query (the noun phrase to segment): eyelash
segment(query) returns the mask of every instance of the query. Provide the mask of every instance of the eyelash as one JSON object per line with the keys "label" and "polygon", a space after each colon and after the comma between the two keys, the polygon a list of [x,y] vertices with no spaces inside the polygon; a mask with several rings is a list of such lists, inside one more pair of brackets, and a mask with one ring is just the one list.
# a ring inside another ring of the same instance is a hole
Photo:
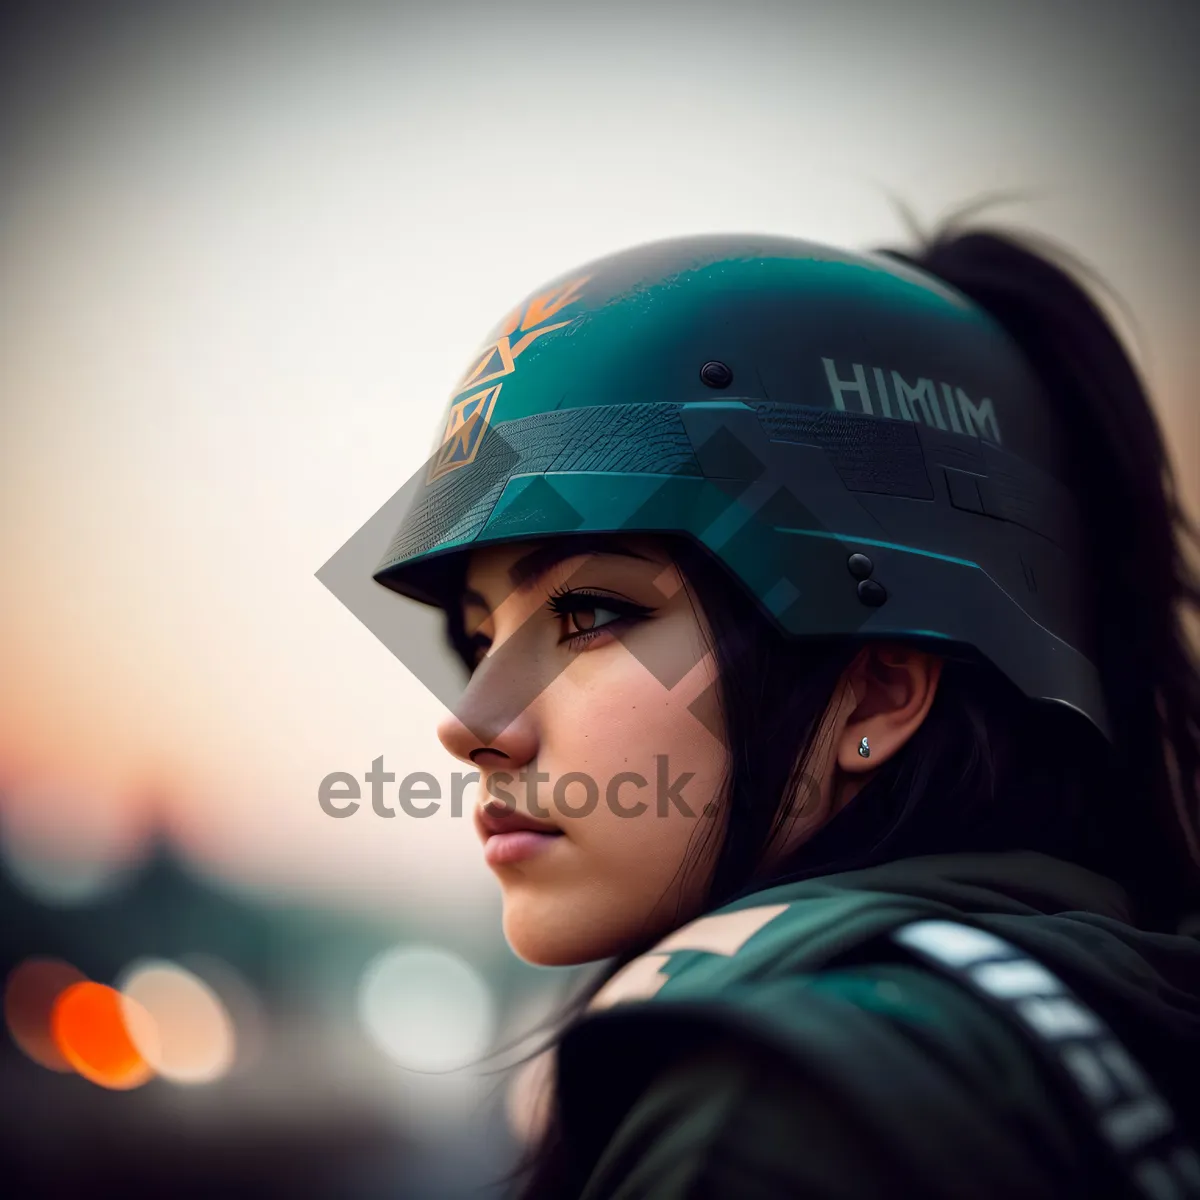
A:
{"label": "eyelash", "polygon": [[564,587],[551,594],[546,606],[556,617],[564,618],[580,612],[603,610],[616,614],[616,619],[607,622],[598,628],[587,630],[578,630],[563,637],[562,644],[570,644],[573,649],[577,650],[601,634],[627,627],[635,621],[650,615],[654,610],[627,600],[622,600],[606,593]]}
{"label": "eyelash", "polygon": [[[594,630],[582,630],[566,635],[560,644],[569,644],[575,652],[599,635],[611,630],[623,628],[653,613],[654,609],[626,600],[621,600],[606,593],[564,588],[552,593],[546,604],[547,609],[558,618],[564,618],[578,612],[602,609],[618,614],[616,619]],[[481,633],[468,639],[467,648],[468,668],[473,671],[490,646],[491,640]]]}

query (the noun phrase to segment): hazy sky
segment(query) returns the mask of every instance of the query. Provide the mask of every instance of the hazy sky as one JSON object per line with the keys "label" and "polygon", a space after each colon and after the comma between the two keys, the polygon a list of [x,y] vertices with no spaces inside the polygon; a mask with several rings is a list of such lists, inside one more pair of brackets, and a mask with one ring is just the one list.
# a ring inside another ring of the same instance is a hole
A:
{"label": "hazy sky", "polygon": [[197,859],[234,878],[399,904],[417,892],[463,908],[493,888],[468,821],[324,817],[315,801],[319,779],[337,769],[361,776],[379,754],[394,772],[455,770],[433,735],[439,705],[313,575],[427,457],[448,393],[484,334],[530,288],[579,262],[639,241],[709,230],[769,231],[859,247],[904,239],[887,194],[900,195],[925,219],[990,190],[1024,194],[996,216],[1060,238],[1095,266],[1136,314],[1138,349],[1195,509],[1198,496],[1196,154],[1200,7],[1185,3],[838,3],[249,6],[106,5],[103,18],[59,7],[33,24],[5,16],[0,29],[0,555],[0,779],[9,785],[1,816],[16,845],[44,834],[82,855],[117,853],[152,809]]}

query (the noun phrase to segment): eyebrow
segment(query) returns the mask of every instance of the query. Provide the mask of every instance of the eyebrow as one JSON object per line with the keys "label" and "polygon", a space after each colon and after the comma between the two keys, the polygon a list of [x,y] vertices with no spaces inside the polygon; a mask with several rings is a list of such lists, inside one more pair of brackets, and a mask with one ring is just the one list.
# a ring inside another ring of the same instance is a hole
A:
{"label": "eyebrow", "polygon": [[[534,550],[515,561],[509,568],[508,575],[515,590],[526,590],[531,588],[557,564],[569,558],[585,554],[627,557],[649,562],[659,561],[614,541],[607,537],[578,537],[569,539],[558,539]],[[473,589],[467,588],[462,592],[462,603],[466,606],[481,607],[490,612],[490,606],[482,595]]]}

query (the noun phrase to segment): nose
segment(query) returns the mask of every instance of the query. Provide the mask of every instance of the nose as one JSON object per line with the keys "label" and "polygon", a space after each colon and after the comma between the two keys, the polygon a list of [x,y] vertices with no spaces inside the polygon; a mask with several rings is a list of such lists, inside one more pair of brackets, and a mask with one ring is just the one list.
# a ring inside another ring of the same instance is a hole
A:
{"label": "nose", "polygon": [[539,745],[533,714],[527,709],[508,719],[499,713],[488,713],[469,690],[461,703],[438,724],[437,736],[445,748],[459,760],[475,766],[519,770],[536,757]]}

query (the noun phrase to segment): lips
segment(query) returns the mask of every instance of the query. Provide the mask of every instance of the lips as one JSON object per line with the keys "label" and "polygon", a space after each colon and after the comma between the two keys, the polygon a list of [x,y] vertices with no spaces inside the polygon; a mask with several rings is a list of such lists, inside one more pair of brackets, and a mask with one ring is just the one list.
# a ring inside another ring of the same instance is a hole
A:
{"label": "lips", "polygon": [[563,836],[563,831],[549,821],[536,818],[507,807],[488,809],[481,804],[475,810],[475,822],[482,840],[486,842],[490,836],[525,831],[555,836]]}
{"label": "lips", "polygon": [[525,830],[490,835],[484,846],[485,863],[494,868],[514,865],[539,856],[565,839],[563,834],[550,834]]}
{"label": "lips", "polygon": [[539,855],[564,838],[565,834],[551,823],[505,807],[489,809],[480,804],[475,811],[475,822],[484,846],[484,857],[489,866],[496,868],[514,865]]}

